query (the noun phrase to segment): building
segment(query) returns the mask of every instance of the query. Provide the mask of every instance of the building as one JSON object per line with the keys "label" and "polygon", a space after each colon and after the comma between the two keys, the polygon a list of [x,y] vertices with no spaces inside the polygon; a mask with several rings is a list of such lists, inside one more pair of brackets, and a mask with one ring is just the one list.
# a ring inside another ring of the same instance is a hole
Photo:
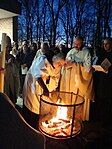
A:
{"label": "building", "polygon": [[1,44],[2,34],[2,33],[6,33],[11,39],[11,41],[17,41],[18,35],[17,28],[18,26],[17,17],[20,13],[20,2],[19,4],[18,0],[0,0],[0,42]]}

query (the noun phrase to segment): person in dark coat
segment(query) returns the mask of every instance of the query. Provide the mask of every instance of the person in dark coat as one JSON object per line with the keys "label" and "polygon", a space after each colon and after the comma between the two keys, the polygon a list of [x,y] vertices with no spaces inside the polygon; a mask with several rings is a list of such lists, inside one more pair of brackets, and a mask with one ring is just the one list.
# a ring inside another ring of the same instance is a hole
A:
{"label": "person in dark coat", "polygon": [[27,41],[23,41],[21,50],[20,50],[16,56],[16,58],[20,65],[20,77],[21,91],[20,92],[22,93],[23,86],[26,74],[32,63],[32,58],[30,54],[31,54],[31,51],[28,45],[28,42]]}
{"label": "person in dark coat", "polygon": [[[101,71],[98,71],[94,72],[94,84],[96,99],[96,117],[97,119],[102,121],[104,123],[109,124],[111,120],[112,114],[112,38],[105,38],[105,40],[103,42],[103,48],[102,52],[98,57],[97,65],[102,65],[103,62],[104,64],[104,60],[108,60],[110,65],[106,73]],[[106,62],[105,67],[109,66],[108,65]]]}

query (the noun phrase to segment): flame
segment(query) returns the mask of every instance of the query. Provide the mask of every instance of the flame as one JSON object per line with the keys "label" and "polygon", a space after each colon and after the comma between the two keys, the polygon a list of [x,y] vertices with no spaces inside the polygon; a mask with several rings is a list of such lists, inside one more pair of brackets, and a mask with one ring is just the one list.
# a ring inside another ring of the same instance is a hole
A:
{"label": "flame", "polygon": [[[44,134],[48,134],[54,137],[69,137],[71,134],[72,127],[73,128],[73,132],[72,136],[73,135],[79,131],[81,127],[78,124],[77,128],[74,123],[74,126],[72,123],[72,119],[69,117],[68,112],[68,108],[62,105],[62,106],[57,105],[57,109],[54,110],[57,110],[55,114],[54,116],[53,114],[53,117],[42,122],[42,130],[46,133]],[[61,101],[63,100],[59,99],[57,103],[62,103]]]}
{"label": "flame", "polygon": [[[67,107],[62,106],[58,106],[57,109],[56,114],[49,120],[48,120],[47,124],[46,122],[42,122],[42,124],[43,126],[48,128],[49,126],[51,128],[52,126],[52,129],[56,129],[56,128],[60,130],[60,129],[65,127],[68,123],[72,123],[71,122],[67,117],[67,111],[68,111]],[[59,99],[57,103],[61,103]],[[56,124],[56,125],[54,128],[53,126]]]}
{"label": "flame", "polygon": [[52,118],[52,121],[55,122],[59,121],[61,119],[67,120],[67,107],[64,107],[58,106],[57,112],[55,117]]}

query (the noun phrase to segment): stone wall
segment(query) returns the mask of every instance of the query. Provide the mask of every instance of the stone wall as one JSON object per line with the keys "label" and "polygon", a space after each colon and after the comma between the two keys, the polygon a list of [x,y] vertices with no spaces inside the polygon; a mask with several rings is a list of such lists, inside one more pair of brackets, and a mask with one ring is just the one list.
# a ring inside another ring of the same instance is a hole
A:
{"label": "stone wall", "polygon": [[18,27],[17,17],[12,17],[10,18],[0,19],[0,43],[1,45],[2,33],[6,33],[8,37],[9,36],[11,38],[11,42],[16,41],[17,41],[18,37],[18,29],[17,31]]}
{"label": "stone wall", "polygon": [[11,39],[12,42],[13,40],[13,18],[6,18],[4,19],[0,19],[0,42],[1,44],[2,34],[2,33],[6,33]]}

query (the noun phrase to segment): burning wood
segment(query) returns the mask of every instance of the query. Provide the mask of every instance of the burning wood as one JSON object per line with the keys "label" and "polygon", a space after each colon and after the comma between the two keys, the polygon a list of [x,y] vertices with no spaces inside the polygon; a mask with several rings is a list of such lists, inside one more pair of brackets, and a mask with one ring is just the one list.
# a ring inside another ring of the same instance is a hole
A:
{"label": "burning wood", "polygon": [[74,113],[69,110],[71,110],[69,106],[69,108],[63,104],[59,102],[61,101],[60,99],[57,105],[58,106],[54,106],[54,110],[53,108],[50,109],[53,109],[48,115],[45,115],[45,114],[40,118],[39,123],[39,127],[42,132],[46,135],[50,137],[59,138],[57,139],[70,138],[72,136],[74,136],[80,132],[81,130],[81,124],[79,120],[74,114]]}
{"label": "burning wood", "polygon": [[44,131],[49,134],[53,136],[63,137],[64,135],[64,137],[72,135],[71,134],[71,128],[73,127],[73,132],[72,132],[73,134],[76,133],[81,129],[79,123],[76,121],[74,121],[74,125],[72,126],[72,119],[69,120],[59,119],[59,121],[55,122],[51,121],[54,119],[49,119],[51,120],[48,120],[44,122],[42,122],[42,126],[41,126],[43,131]]}

